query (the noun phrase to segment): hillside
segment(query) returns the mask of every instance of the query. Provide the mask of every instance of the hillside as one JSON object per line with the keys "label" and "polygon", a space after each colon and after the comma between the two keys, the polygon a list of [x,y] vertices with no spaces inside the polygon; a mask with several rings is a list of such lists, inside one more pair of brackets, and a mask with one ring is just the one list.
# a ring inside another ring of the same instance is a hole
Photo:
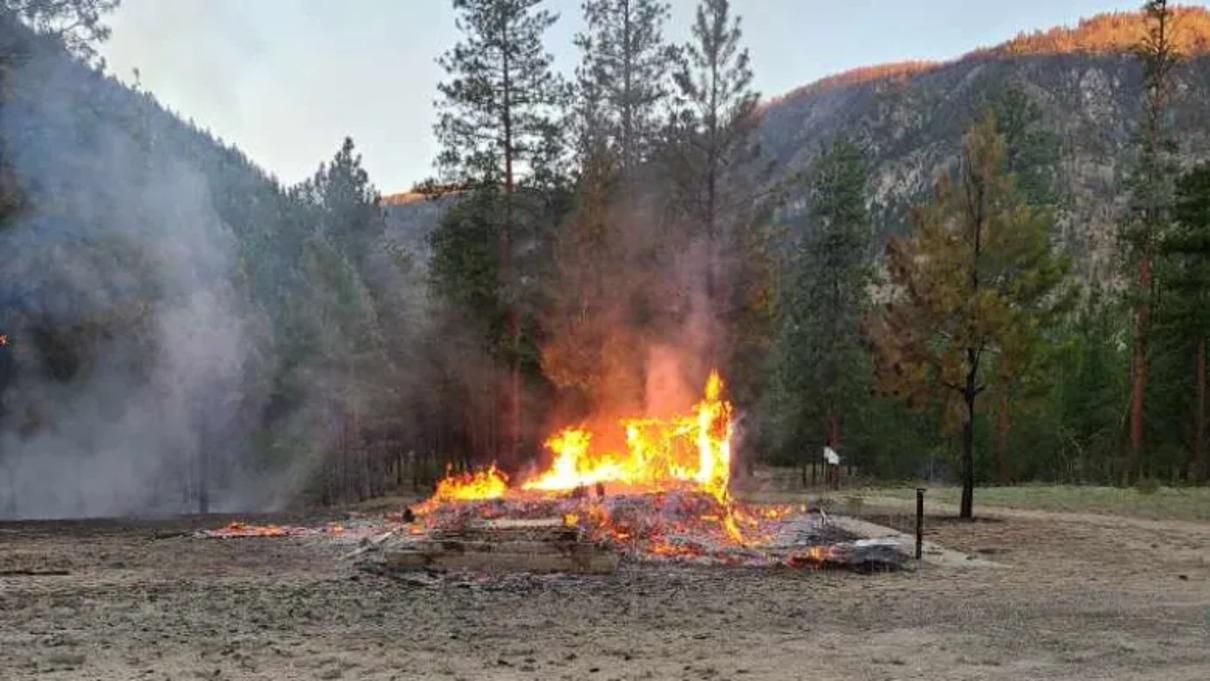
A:
{"label": "hillside", "polygon": [[[271,389],[287,295],[298,283],[289,265],[304,238],[277,183],[240,152],[162,107],[150,94],[133,90],[72,58],[61,46],[0,14],[0,254],[0,329],[10,341],[0,354],[0,499],[0,515],[100,514],[177,508],[200,452],[219,431],[231,436],[207,455],[212,470],[226,473],[244,464],[245,446]],[[230,492],[254,499],[256,488]]]}
{"label": "hillside", "polygon": [[[1104,14],[1081,22],[1078,26],[1024,34],[1002,45],[980,49],[948,63],[913,62],[869,67],[827,78],[772,101],[765,106],[762,133],[764,151],[776,159],[783,176],[809,167],[825,143],[843,133],[859,139],[868,150],[873,164],[870,189],[879,231],[884,235],[904,228],[905,209],[928,192],[936,174],[953,162],[963,130],[984,105],[1009,85],[1020,88],[1041,110],[1043,126],[1059,139],[1061,241],[1075,257],[1078,269],[1093,282],[1112,276],[1115,226],[1123,210],[1122,186],[1129,169],[1133,131],[1141,100],[1141,72],[1130,51],[1144,31],[1140,14]],[[1183,161],[1188,164],[1210,155],[1210,121],[1203,116],[1210,77],[1210,11],[1189,8],[1178,11],[1178,43],[1188,60],[1178,73],[1180,95],[1175,114]],[[803,207],[792,201],[782,213],[790,218]]]}

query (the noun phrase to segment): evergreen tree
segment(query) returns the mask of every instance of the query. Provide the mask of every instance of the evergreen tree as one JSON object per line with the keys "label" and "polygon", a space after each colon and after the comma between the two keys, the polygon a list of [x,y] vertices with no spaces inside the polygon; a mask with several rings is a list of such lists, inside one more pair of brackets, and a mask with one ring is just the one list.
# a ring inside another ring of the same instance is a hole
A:
{"label": "evergreen tree", "polygon": [[1128,307],[1118,297],[1092,292],[1087,300],[1062,322],[1056,337],[1063,339],[1049,350],[1052,359],[1045,364],[1051,372],[1051,393],[1045,409],[1056,418],[1054,432],[1058,441],[1051,451],[1057,454],[1057,461],[1066,462],[1060,473],[1068,480],[1113,482],[1120,481],[1119,455],[1122,430],[1129,416],[1129,338]]}
{"label": "evergreen tree", "polygon": [[1138,158],[1131,180],[1131,213],[1121,235],[1127,247],[1127,262],[1133,286],[1135,329],[1133,343],[1130,432],[1131,464],[1128,475],[1140,477],[1146,474],[1147,465],[1144,459],[1145,398],[1148,380],[1149,343],[1154,299],[1153,262],[1159,235],[1170,219],[1175,168],[1173,158],[1176,147],[1168,117],[1173,93],[1172,73],[1180,58],[1175,45],[1173,11],[1166,0],[1148,0],[1143,6],[1148,22],[1147,33],[1135,51],[1143,67],[1145,96],[1139,136]]}
{"label": "evergreen tree", "polygon": [[1191,398],[1188,402],[1192,414],[1185,476],[1203,481],[1207,475],[1205,445],[1206,423],[1206,346],[1210,331],[1210,164],[1202,164],[1182,176],[1177,183],[1174,219],[1162,236],[1160,248],[1164,263],[1163,297],[1160,312],[1162,330],[1175,335],[1183,356],[1192,357]]}
{"label": "evergreen tree", "polygon": [[[1057,135],[1043,124],[1041,111],[1019,84],[1012,83],[991,100],[989,108],[996,120],[998,133],[1004,137],[1006,151],[1005,170],[1013,176],[1015,185],[1024,201],[1037,209],[1054,211],[1059,208],[1058,179],[1060,143]],[[1015,476],[1009,458],[1011,428],[1017,413],[1032,406],[1030,401],[1042,396],[1046,384],[1040,380],[1044,363],[1032,361],[1049,357],[1045,352],[1029,356],[1030,362],[1013,370],[1001,381],[992,397],[994,401],[995,431],[993,450],[999,482],[1006,485]]]}
{"label": "evergreen tree", "polygon": [[0,14],[15,16],[39,33],[53,36],[71,52],[80,58],[90,61],[96,57],[96,44],[106,41],[110,34],[110,29],[102,23],[102,16],[116,10],[122,0],[0,0]]}
{"label": "evergreen tree", "polygon": [[319,207],[319,226],[333,245],[347,258],[360,268],[372,248],[381,237],[385,226],[378,192],[370,182],[367,171],[362,167],[361,156],[356,154],[353,139],[346,137],[340,149],[330,163],[321,165],[319,170],[305,188]]}
{"label": "evergreen tree", "polygon": [[[733,252],[726,240],[738,238],[738,232],[749,225],[758,195],[753,189],[752,166],[759,152],[753,136],[758,122],[758,94],[750,88],[753,76],[747,50],[740,45],[742,34],[739,17],[732,17],[729,0],[703,0],[697,8],[690,42],[683,47],[684,59],[674,76],[679,96],[678,107],[671,127],[668,154],[679,204],[694,227],[701,230],[705,243],[704,273],[706,302],[712,314],[728,319],[733,313],[720,304],[731,296],[719,289],[723,275],[722,252]],[[720,361],[721,347],[708,351],[712,363]],[[715,323],[720,330],[726,324]]]}
{"label": "evergreen tree", "polygon": [[833,143],[809,174],[808,213],[794,244],[780,303],[775,372],[783,432],[791,442],[826,441],[829,446],[840,449],[843,418],[856,412],[869,389],[867,360],[862,344],[862,323],[870,274],[867,265],[871,231],[865,203],[867,180],[865,158],[859,146],[843,137]]}
{"label": "evergreen tree", "polygon": [[599,102],[599,116],[595,122],[600,126],[625,177],[647,158],[658,134],[660,108],[668,95],[668,79],[677,53],[663,40],[663,27],[669,16],[669,5],[658,0],[584,0],[583,9],[587,30],[576,36],[575,42],[582,52],[582,62],[577,71],[578,88],[586,100]]}
{"label": "evergreen tree", "polygon": [[553,57],[544,50],[542,36],[558,17],[537,7],[541,0],[454,0],[462,40],[438,60],[450,78],[439,85],[439,120],[434,131],[443,149],[436,161],[445,181],[466,189],[499,188],[488,196],[498,197],[500,218],[494,238],[498,248],[498,287],[505,306],[504,335],[507,340],[505,356],[509,374],[502,402],[506,428],[497,447],[498,460],[506,467],[515,464],[522,435],[521,405],[522,323],[519,308],[521,278],[514,264],[521,222],[519,192],[552,186],[562,151],[554,115],[565,100],[565,89],[551,66]]}
{"label": "evergreen tree", "polygon": [[1024,200],[1037,208],[1054,208],[1059,204],[1058,178],[1061,141],[1051,127],[1046,125],[1040,108],[1018,83],[1011,83],[1000,91],[991,101],[989,107],[996,119],[999,133],[1004,137],[1006,148],[1006,170],[1016,178],[1016,184]]}
{"label": "evergreen tree", "polygon": [[604,355],[610,332],[608,325],[620,322],[612,314],[618,292],[608,287],[609,269],[618,267],[616,235],[610,224],[611,206],[616,180],[610,151],[602,145],[587,156],[580,170],[574,204],[568,220],[555,239],[553,253],[553,284],[550,288],[544,323],[549,336],[542,349],[542,364],[545,375],[558,387],[573,389],[593,404],[601,404],[605,397],[605,372],[609,370]]}
{"label": "evergreen tree", "polygon": [[912,237],[895,239],[887,249],[891,300],[872,321],[871,334],[878,372],[884,390],[918,408],[937,403],[944,406],[948,424],[962,423],[961,476],[963,486],[960,517],[973,518],[974,458],[977,398],[995,384],[1012,376],[1036,352],[1039,338],[1055,308],[1055,288],[1061,280],[1065,265],[1051,253],[1049,241],[1054,219],[1023,202],[1004,168],[1006,150],[992,114],[988,114],[967,134],[956,180],[943,177],[938,184],[935,201],[914,211]]}

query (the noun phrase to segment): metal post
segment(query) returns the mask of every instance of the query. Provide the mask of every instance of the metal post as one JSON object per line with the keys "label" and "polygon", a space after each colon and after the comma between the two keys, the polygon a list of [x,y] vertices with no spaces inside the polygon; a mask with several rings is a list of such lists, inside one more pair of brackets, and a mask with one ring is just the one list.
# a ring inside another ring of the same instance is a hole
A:
{"label": "metal post", "polygon": [[922,557],[923,529],[924,505],[924,500],[925,488],[916,488],[916,535],[915,558],[919,561]]}

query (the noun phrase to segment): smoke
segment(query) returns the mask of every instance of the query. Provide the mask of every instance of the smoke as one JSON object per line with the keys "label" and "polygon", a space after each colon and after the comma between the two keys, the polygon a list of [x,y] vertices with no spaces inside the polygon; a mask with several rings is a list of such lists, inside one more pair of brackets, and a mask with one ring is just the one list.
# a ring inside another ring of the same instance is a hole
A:
{"label": "smoke", "polygon": [[[712,263],[710,244],[695,226],[666,210],[666,196],[671,189],[654,180],[642,192],[621,192],[605,206],[582,206],[565,227],[556,248],[556,275],[552,285],[554,302],[545,324],[551,330],[543,349],[544,371],[562,388],[563,405],[555,410],[549,427],[554,428],[578,421],[588,424],[596,433],[612,433],[621,417],[667,417],[684,413],[700,400],[707,376],[712,369],[725,370],[728,333],[721,320],[722,296],[712,295],[707,275]],[[722,290],[723,279],[715,279],[715,290]],[[607,447],[622,443],[604,442]]]}
{"label": "smoke", "polygon": [[[247,312],[230,283],[235,269],[235,239],[215,212],[208,182],[195,164],[166,147],[154,128],[129,119],[144,112],[125,91],[53,50],[37,50],[4,77],[5,105],[0,110],[0,139],[8,168],[23,197],[24,207],[0,234],[0,326],[10,335],[14,380],[2,393],[0,429],[0,516],[54,517],[178,511],[195,507],[201,454],[229,462],[239,458],[240,405],[251,396],[244,377],[252,354]],[[214,498],[212,508],[233,508],[251,503],[245,494]]]}

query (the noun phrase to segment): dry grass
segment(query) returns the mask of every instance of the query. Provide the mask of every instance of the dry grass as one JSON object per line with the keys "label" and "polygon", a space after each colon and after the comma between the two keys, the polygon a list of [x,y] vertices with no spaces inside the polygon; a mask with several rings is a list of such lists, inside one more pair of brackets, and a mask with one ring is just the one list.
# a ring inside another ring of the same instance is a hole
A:
{"label": "dry grass", "polygon": [[[1140,491],[1136,489],[1093,486],[1042,485],[1025,485],[1013,487],[995,487],[977,488],[975,492],[976,513],[980,506],[1042,511],[1088,513],[1124,516],[1155,520],[1175,520],[1210,521],[1210,487],[1186,488],[1159,487],[1153,491]],[[842,491],[838,493],[841,498],[855,496],[911,499],[915,497],[915,486],[895,486]],[[960,488],[953,486],[931,486],[922,482],[919,486],[928,488],[926,500],[956,505],[960,497]]]}

